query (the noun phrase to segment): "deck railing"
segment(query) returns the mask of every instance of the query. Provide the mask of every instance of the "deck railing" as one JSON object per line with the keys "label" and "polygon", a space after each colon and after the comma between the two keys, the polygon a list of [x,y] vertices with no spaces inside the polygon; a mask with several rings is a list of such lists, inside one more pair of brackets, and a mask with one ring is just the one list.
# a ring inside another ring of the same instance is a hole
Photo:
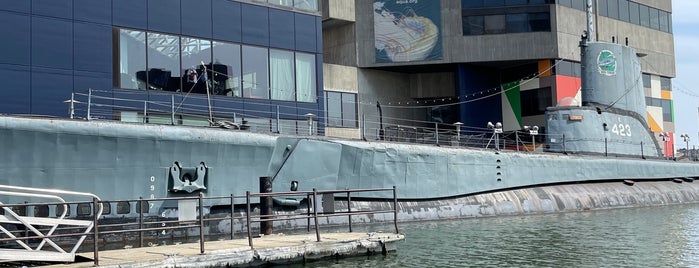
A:
{"label": "deck railing", "polygon": [[[152,242],[145,243],[146,237],[154,237],[160,242],[161,235],[169,232],[172,238],[175,230],[183,230],[186,237],[190,230],[198,229],[197,237],[200,248],[200,253],[204,254],[207,237],[205,230],[209,222],[230,221],[229,239],[233,239],[236,232],[234,221],[238,220],[244,224],[249,246],[253,249],[253,225],[268,222],[302,219],[307,219],[307,232],[311,231],[311,220],[315,232],[317,241],[321,241],[319,218],[326,217],[348,217],[348,229],[352,233],[352,216],[360,215],[390,213],[393,215],[393,223],[396,233],[399,232],[397,220],[398,214],[396,187],[391,188],[332,190],[322,192],[315,189],[308,191],[257,193],[247,192],[245,196],[228,196],[206,197],[201,193],[197,196],[166,198],[115,200],[100,200],[96,197],[90,202],[63,202],[41,203],[0,204],[0,208],[18,212],[18,216],[35,218],[40,217],[53,219],[47,215],[49,207],[54,208],[56,214],[66,213],[61,208],[67,206],[77,207],[75,219],[82,221],[89,219],[94,227],[90,232],[84,232],[74,227],[52,228],[56,231],[43,236],[40,232],[29,233],[24,230],[17,230],[6,233],[7,238],[0,238],[0,244],[5,245],[10,241],[32,241],[50,239],[74,239],[87,236],[93,240],[92,247],[94,265],[99,266],[100,241],[120,237],[123,241],[138,237],[138,247],[155,246]],[[262,197],[303,197],[307,205],[305,210],[300,207],[293,211],[277,212],[267,215],[260,215],[260,211],[255,211],[253,201]],[[352,211],[352,194],[376,191],[391,191],[393,196],[391,209]],[[179,202],[187,203],[194,209],[187,212],[181,211],[177,217],[161,209],[155,217],[148,211],[155,202]],[[347,208],[336,211],[323,211],[317,198],[322,195],[329,195],[333,200],[347,198]],[[112,204],[117,204],[118,210],[120,205],[135,204],[136,214],[131,213],[123,217],[110,217]],[[226,207],[231,210],[226,213],[211,213],[214,203],[219,207]],[[236,213],[236,205],[245,205],[244,211]],[[99,211],[93,213],[95,206],[100,211],[103,206],[105,216]],[[37,213],[37,208],[42,208],[45,212]],[[235,201],[239,199],[244,199],[243,203]],[[34,208],[34,213],[30,213],[30,208]]]}

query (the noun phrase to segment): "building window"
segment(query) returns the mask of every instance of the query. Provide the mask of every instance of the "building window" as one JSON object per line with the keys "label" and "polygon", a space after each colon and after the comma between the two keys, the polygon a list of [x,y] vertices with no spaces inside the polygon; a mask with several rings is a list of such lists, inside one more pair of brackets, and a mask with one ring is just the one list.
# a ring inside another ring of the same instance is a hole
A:
{"label": "building window", "polygon": [[114,31],[114,48],[118,47],[115,51],[115,58],[118,59],[118,77],[114,77],[114,86],[118,88],[131,89],[146,89],[146,82],[145,75],[140,79],[138,78],[139,72],[146,71],[146,33],[143,31],[139,31],[124,29],[119,29]]}
{"label": "building window", "polygon": [[482,16],[465,16],[467,17],[462,17],[462,27],[463,35],[483,35],[484,33],[484,17]]}
{"label": "building window", "polygon": [[302,53],[296,52],[296,99],[300,102],[315,102],[316,100],[316,61],[315,55],[306,53]]}
{"label": "building window", "polygon": [[[599,7],[597,8],[599,15],[634,24],[670,33],[672,32],[671,21],[671,13],[644,5],[630,0],[597,0]],[[586,10],[585,0],[557,0],[558,4],[584,11]]]}
{"label": "building window", "polygon": [[[209,78],[213,77],[211,70],[211,52],[211,41],[194,38],[182,37],[181,42],[182,81],[182,87],[184,92],[206,94],[206,90],[209,88]],[[204,72],[205,68],[209,71],[206,75]],[[202,66],[203,63],[208,66]]]}
{"label": "building window", "polygon": [[664,77],[660,77],[661,87],[662,90],[666,90],[670,91],[672,90],[671,79],[671,78]]}
{"label": "building window", "polygon": [[268,72],[268,51],[266,48],[249,46],[242,46],[242,74],[243,96],[247,98],[269,99]]}
{"label": "building window", "polygon": [[275,100],[279,100],[294,101],[294,83],[295,85],[294,76],[294,52],[272,49],[270,51],[270,72],[271,98]]}
{"label": "building window", "polygon": [[214,94],[237,97],[242,97],[241,74],[241,50],[240,45],[222,42],[213,41],[213,57],[214,63],[213,70]]}
{"label": "building window", "polygon": [[649,74],[642,74],[643,87],[646,88],[651,88],[651,78]]}
{"label": "building window", "polygon": [[155,90],[180,91],[180,39],[178,36],[149,32],[147,35],[147,65],[148,63],[147,79],[148,89]]}
{"label": "building window", "polygon": [[663,121],[666,122],[673,122],[672,109],[672,101],[670,100],[661,100],[662,109],[663,113]]}
{"label": "building window", "polygon": [[561,60],[556,66],[555,71],[557,75],[561,75],[573,77],[581,77],[581,65],[580,63]]}
{"label": "building window", "polygon": [[547,107],[552,106],[552,93],[550,87],[544,87],[544,88],[522,91],[520,94],[522,106],[522,116],[528,116],[541,115],[545,113]]}
{"label": "building window", "polygon": [[633,2],[629,2],[629,12],[630,16],[629,21],[634,24],[639,25],[640,25],[640,5],[637,3]]}
{"label": "building window", "polygon": [[357,94],[351,93],[325,91],[326,99],[327,126],[331,127],[340,127],[355,128],[358,126],[357,113],[357,107],[356,100]]}

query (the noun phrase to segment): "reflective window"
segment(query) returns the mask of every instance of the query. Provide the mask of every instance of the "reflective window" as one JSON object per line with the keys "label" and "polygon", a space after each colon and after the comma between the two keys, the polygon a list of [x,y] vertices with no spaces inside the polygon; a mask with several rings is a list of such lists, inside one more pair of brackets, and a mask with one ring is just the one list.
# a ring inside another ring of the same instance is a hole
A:
{"label": "reflective window", "polygon": [[213,57],[214,63],[213,68],[213,90],[214,94],[238,97],[242,97],[241,74],[241,64],[240,45],[215,41],[213,44]]}
{"label": "reflective window", "polygon": [[608,0],[598,0],[598,6],[599,4],[598,11],[600,16],[608,16]]}
{"label": "reflective window", "polygon": [[507,24],[507,32],[512,33],[516,33],[527,32],[531,31],[531,28],[528,22],[528,15],[526,14],[509,14],[506,16]]}
{"label": "reflective window", "polygon": [[664,90],[672,90],[671,79],[672,78],[662,77],[660,79],[661,85],[661,89]]}
{"label": "reflective window", "polygon": [[660,30],[665,32],[669,32],[670,29],[669,28],[670,23],[669,22],[669,13],[668,13],[664,11],[659,11],[659,28]]}
{"label": "reflective window", "polygon": [[568,7],[572,7],[572,0],[558,0],[558,3],[561,5]]}
{"label": "reflective window", "polygon": [[485,16],[484,19],[484,23],[485,33],[488,34],[496,34],[505,33],[507,28],[506,27],[506,16],[504,15],[493,15],[489,16]]}
{"label": "reflective window", "polygon": [[627,0],[619,0],[619,19],[626,22],[629,22],[630,18],[628,17],[630,16],[629,13],[630,12],[629,7],[629,1]]}
{"label": "reflective window", "polygon": [[552,93],[550,87],[545,87],[537,89],[529,90],[520,92],[521,102],[523,104],[521,108],[522,110],[522,116],[526,116],[541,115],[545,113],[547,107],[552,106]]}
{"label": "reflective window", "polygon": [[607,0],[607,16],[615,19],[619,19],[619,5],[618,0]]}
{"label": "reflective window", "polygon": [[349,93],[326,91],[326,103],[327,121],[327,125],[333,127],[358,127],[357,107],[356,100],[357,94]]}
{"label": "reflective window", "polygon": [[493,7],[504,6],[505,2],[505,0],[484,0],[483,5],[485,7]]}
{"label": "reflective window", "polygon": [[148,32],[148,49],[147,53],[148,61],[148,70],[147,74],[148,88],[154,90],[180,91],[180,40],[178,36]]}
{"label": "reflective window", "polygon": [[642,74],[643,87],[646,88],[651,88],[651,78],[649,74]]}
{"label": "reflective window", "polygon": [[118,35],[114,40],[119,44],[114,46],[118,48],[118,63],[119,77],[114,79],[115,87],[127,89],[146,89],[146,78],[145,74],[146,66],[146,33],[142,31],[138,31],[123,29],[119,29],[114,35]]}
{"label": "reflective window", "polygon": [[527,5],[529,1],[527,0],[505,0],[505,5],[509,6],[520,5]]}
{"label": "reflective window", "polygon": [[484,34],[484,17],[482,16],[468,16],[462,18],[462,26],[463,34],[466,35],[480,35]]}
{"label": "reflective window", "polygon": [[586,9],[586,5],[584,0],[573,0],[572,3],[572,7],[579,10],[584,10]]}
{"label": "reflective window", "polygon": [[629,5],[629,14],[630,16],[629,21],[634,24],[640,25],[640,15],[639,4],[634,2],[630,2]]}
{"label": "reflective window", "polygon": [[543,13],[529,13],[528,15],[530,30],[534,32],[545,31],[551,31],[550,14],[546,12],[541,12]]}
{"label": "reflective window", "polygon": [[659,10],[651,8],[649,9],[650,17],[650,27],[653,29],[659,30]]}
{"label": "reflective window", "polygon": [[268,52],[266,48],[247,46],[242,46],[242,74],[243,96],[249,98],[269,99],[268,58]]}
{"label": "reflective window", "polygon": [[338,126],[342,126],[342,93],[336,92],[326,91],[326,103],[327,121],[327,125],[333,127]]}
{"label": "reflective window", "polygon": [[300,9],[314,11],[318,11],[318,0],[294,0],[294,7]]}
{"label": "reflective window", "polygon": [[646,27],[650,27],[650,11],[649,7],[644,5],[640,5],[640,23],[641,25]]}
{"label": "reflective window", "polygon": [[268,3],[273,4],[285,6],[289,6],[289,7],[293,6],[293,0],[268,0]]}
{"label": "reflective window", "polygon": [[670,100],[661,100],[661,102],[663,113],[663,121],[667,122],[671,122],[673,121],[672,110],[672,101]]}
{"label": "reflective window", "polygon": [[316,63],[315,55],[306,53],[296,53],[296,93],[297,91],[296,99],[300,102],[316,102]]}
{"label": "reflective window", "polygon": [[356,98],[356,94],[344,93],[342,95],[342,127],[358,127],[357,119]]}
{"label": "reflective window", "polygon": [[[181,39],[182,80],[183,92],[206,94],[207,87],[210,87],[209,78],[212,77],[211,67],[211,41],[193,38],[183,37]],[[203,72],[206,68],[207,73]]]}
{"label": "reflective window", "polygon": [[269,62],[270,70],[270,81],[271,99],[293,101],[295,97],[294,90],[294,73],[295,75],[294,66],[294,56],[293,52],[281,50],[271,49]]}

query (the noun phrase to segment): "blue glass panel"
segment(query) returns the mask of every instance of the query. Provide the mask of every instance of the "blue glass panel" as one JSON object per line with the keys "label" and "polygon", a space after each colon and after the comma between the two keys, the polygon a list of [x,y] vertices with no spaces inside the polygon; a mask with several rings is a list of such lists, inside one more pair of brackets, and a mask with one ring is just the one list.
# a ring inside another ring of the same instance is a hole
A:
{"label": "blue glass panel", "polygon": [[112,20],[112,16],[111,12],[112,2],[111,0],[74,0],[74,18],[77,20],[86,21],[105,24],[111,24]]}
{"label": "blue glass panel", "polygon": [[147,2],[142,0],[120,0],[116,1],[113,1],[113,20],[115,25],[143,29],[147,29],[147,16],[148,18]]}
{"label": "blue glass panel", "polygon": [[72,23],[61,19],[57,19],[40,17],[32,17],[32,43],[31,41],[32,64],[35,66],[60,68],[65,69],[73,69],[73,39],[68,37],[73,36]]}
{"label": "blue glass panel", "polygon": [[91,72],[81,71],[74,71],[74,92],[86,92],[90,89],[104,91],[112,91],[112,74],[110,73]]}
{"label": "blue glass panel", "polygon": [[233,2],[226,0],[213,0],[212,4],[213,36],[214,39],[236,42],[241,42],[241,4],[237,2]]}
{"label": "blue glass panel", "polygon": [[211,0],[181,0],[182,10],[182,34],[193,36],[211,38],[212,36],[212,21],[211,17],[212,11],[212,5]]}
{"label": "blue glass panel", "polygon": [[37,15],[41,15],[55,17],[59,18],[72,19],[73,17],[72,9],[73,1],[71,0],[32,0],[32,13]]}
{"label": "blue glass panel", "polygon": [[13,79],[4,79],[3,85],[0,89],[0,113],[23,114],[30,114],[30,76],[29,67],[13,65],[8,65],[0,64],[0,77],[10,77]]}
{"label": "blue glass panel", "polygon": [[270,22],[269,20],[270,42],[270,46],[274,47],[290,49],[294,49],[294,13],[287,11],[280,10],[276,9],[270,9],[269,14]]}
{"label": "blue glass panel", "polygon": [[72,70],[64,70],[41,68],[32,68],[31,83],[31,114],[58,116],[64,117],[68,116],[68,107],[62,103],[70,98],[73,88],[73,74]]}
{"label": "blue glass panel", "polygon": [[268,8],[246,4],[242,4],[242,41],[243,43],[267,46],[269,45],[269,41],[268,16],[269,18]]}
{"label": "blue glass panel", "polygon": [[314,16],[296,13],[295,16],[296,43],[296,49],[298,50],[310,52],[316,52],[316,34],[319,30],[316,30],[316,24]]}
{"label": "blue glass panel", "polygon": [[27,1],[25,0],[21,1],[13,0],[0,0],[0,10],[16,11],[17,12],[30,13],[31,1]]}
{"label": "blue glass panel", "polygon": [[12,27],[0,27],[0,36],[2,36],[4,40],[13,40],[10,42],[0,42],[0,63],[5,63],[29,65],[30,63],[30,19],[29,15],[25,15],[9,12],[0,11],[0,25],[12,25]]}
{"label": "blue glass panel", "polygon": [[174,33],[179,34],[181,30],[180,1],[166,0],[148,0],[148,29],[167,32],[168,33]]}
{"label": "blue glass panel", "polygon": [[74,55],[75,63],[74,70],[80,70],[98,72],[111,73],[112,67],[112,41],[111,43],[112,32],[110,26],[87,23],[74,23],[74,42],[75,50]]}
{"label": "blue glass panel", "polygon": [[[77,94],[87,94],[91,88],[93,91],[93,96],[99,96],[103,98],[93,98],[90,102],[96,106],[91,107],[91,117],[95,117],[103,119],[112,119],[114,103],[112,88],[112,75],[108,73],[100,73],[79,71],[75,71],[73,78],[73,91]],[[82,117],[86,116],[86,108],[85,104],[76,105],[76,116]],[[75,97],[81,101],[88,99],[84,95]]]}
{"label": "blue glass panel", "polygon": [[316,17],[316,40],[317,38],[316,45],[316,51],[317,53],[321,53],[323,52],[322,37],[322,18],[320,17]]}

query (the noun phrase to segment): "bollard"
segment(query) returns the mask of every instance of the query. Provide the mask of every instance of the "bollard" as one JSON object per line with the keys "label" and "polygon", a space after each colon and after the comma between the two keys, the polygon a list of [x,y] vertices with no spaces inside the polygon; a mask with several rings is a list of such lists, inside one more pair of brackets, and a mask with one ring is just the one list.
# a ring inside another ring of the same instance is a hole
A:
{"label": "bollard", "polygon": [[[260,233],[266,235],[271,235],[273,231],[273,222],[267,220],[272,218],[269,216],[272,215],[273,201],[271,196],[260,196],[260,213],[261,217],[260,228]],[[271,177],[260,177],[260,193],[272,193],[272,182]]]}

